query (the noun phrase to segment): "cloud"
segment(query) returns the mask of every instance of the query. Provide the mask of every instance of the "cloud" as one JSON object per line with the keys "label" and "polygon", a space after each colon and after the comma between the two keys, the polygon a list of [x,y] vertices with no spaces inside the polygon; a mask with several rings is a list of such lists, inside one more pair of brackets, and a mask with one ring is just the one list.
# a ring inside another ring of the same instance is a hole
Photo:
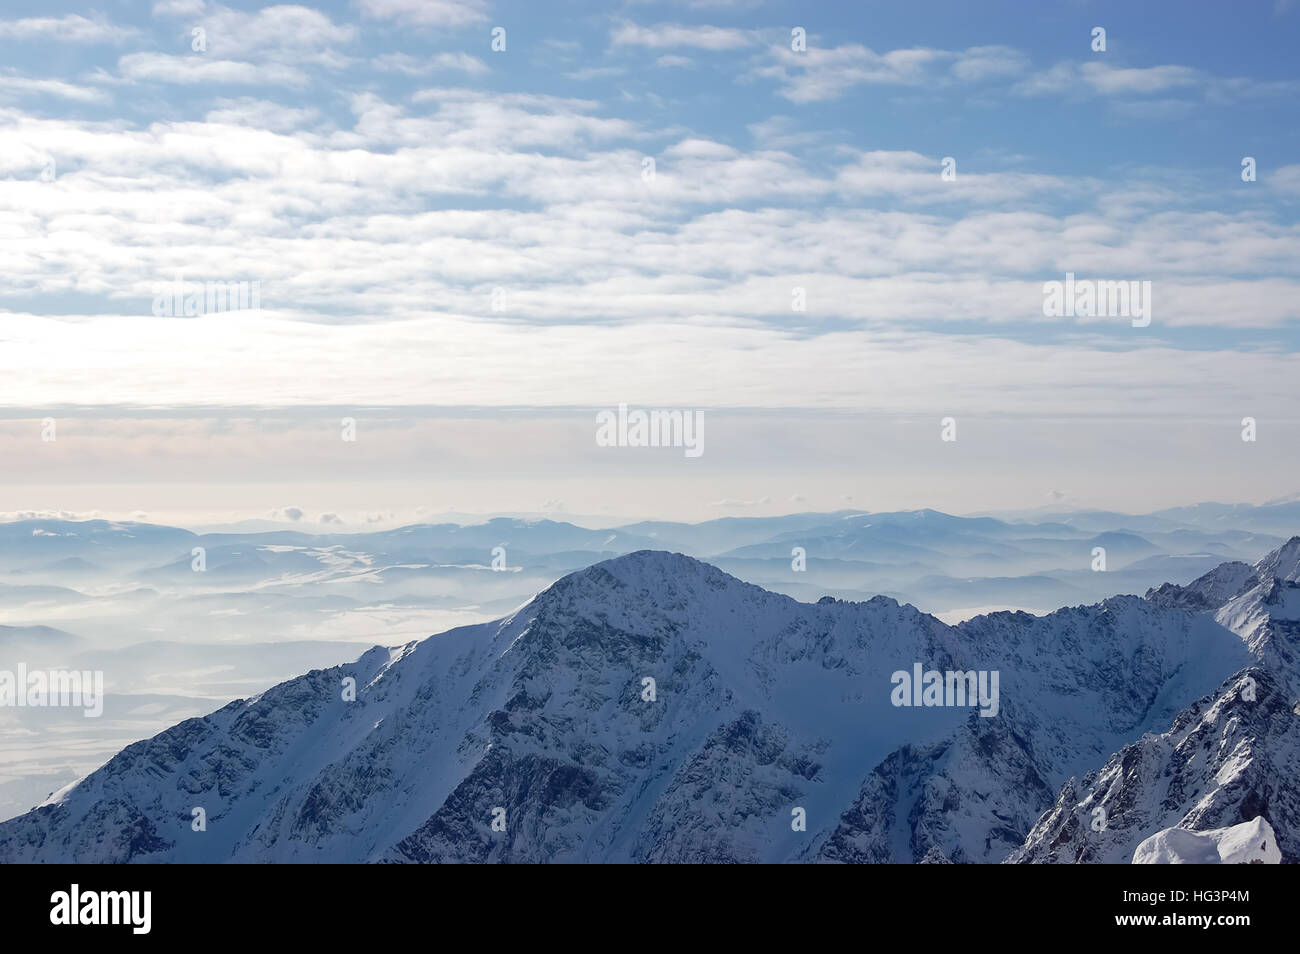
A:
{"label": "cloud", "polygon": [[952,75],[964,82],[978,82],[990,79],[1015,76],[1024,72],[1029,66],[1029,59],[1024,53],[1010,47],[994,45],[969,48],[956,57],[950,68]]}
{"label": "cloud", "polygon": [[[1056,410],[1084,400],[1116,410],[1129,394],[1118,371],[1144,381],[1144,360],[1175,368],[1150,386],[1151,404],[1198,406],[1199,387],[1283,401],[1293,369],[1280,356],[1252,353],[1250,339],[1215,350],[1183,349],[1174,328],[1277,329],[1295,319],[1300,298],[1300,228],[1271,207],[1295,171],[1260,172],[1269,189],[1243,190],[1231,213],[1200,207],[1162,171],[1131,170],[1112,185],[1073,175],[1002,171],[996,157],[959,157],[956,181],[940,180],[940,155],[839,146],[803,158],[789,151],[817,140],[790,117],[771,117],[733,139],[618,115],[596,98],[430,87],[394,102],[371,90],[348,95],[328,117],[260,95],[204,100],[200,119],[52,119],[0,106],[0,303],[9,309],[0,361],[0,405],[103,403],[190,406],[218,400],[237,406],[426,402],[434,379],[439,393],[464,404],[557,406],[653,397],[663,405],[918,408],[959,396],[963,406],[1007,410],[1023,398]],[[1069,271],[1091,278],[1153,280],[1156,318],[1145,337],[1114,323],[1049,322],[1042,317],[1042,284]],[[174,320],[152,317],[154,287],[181,269],[193,280],[262,282],[263,311]],[[56,181],[33,185],[49,155],[59,160]],[[175,69],[221,60],[163,57]],[[935,75],[950,75],[956,57],[934,59]],[[795,287],[806,291],[806,312],[791,309]],[[653,182],[640,174],[647,154],[657,159]],[[736,351],[746,362],[718,362]]]}
{"label": "cloud", "polygon": [[[495,324],[443,315],[393,322],[329,325],[233,313],[188,321],[131,317],[72,321],[17,314],[5,317],[10,342],[0,359],[0,406],[99,405],[201,407],[216,400],[233,407],[301,406],[406,407],[450,394],[458,405],[502,408],[615,406],[622,401],[660,407],[853,409],[892,414],[942,413],[997,414],[1033,408],[1036,414],[1129,414],[1139,405],[1145,415],[1221,416],[1223,407],[1285,407],[1294,394],[1294,362],[1289,354],[1222,349],[1179,350],[1149,331],[1114,322],[1114,334],[1089,341],[1079,325],[1074,338],[1032,343],[990,332],[955,336],[908,327],[855,328],[800,337],[781,328],[739,322],[648,320],[609,326],[571,324],[542,327]],[[54,451],[85,455],[87,442],[71,413]],[[231,453],[255,453],[246,438],[231,441]],[[498,434],[483,449],[509,445],[515,434]],[[745,362],[719,362],[718,355],[744,353]],[[470,419],[464,426],[466,439],[479,425]],[[437,396],[428,391],[429,380],[439,381]],[[591,444],[589,427],[576,436]]]}
{"label": "cloud", "polygon": [[24,510],[16,511],[0,512],[0,522],[9,522],[39,520],[82,521],[100,518],[101,514],[97,511],[86,512],[62,510]]}
{"label": "cloud", "polygon": [[832,48],[825,48],[810,44],[806,52],[792,51],[788,45],[773,47],[769,52],[772,63],[754,70],[753,75],[778,80],[780,95],[792,102],[805,103],[837,98],[854,86],[866,84],[919,85],[933,80],[935,66],[951,62],[955,55],[941,50],[923,48],[901,49],[881,54],[859,44],[850,44]]}
{"label": "cloud", "polygon": [[1065,61],[1034,73],[1028,54],[1011,47],[996,45],[972,47],[960,51],[917,47],[880,53],[858,43],[825,48],[810,40],[806,51],[793,51],[786,42],[772,46],[766,53],[766,63],[750,70],[749,77],[777,80],[779,95],[795,104],[832,100],[861,85],[887,85],[944,89],[959,85],[1007,91],[1019,96],[1100,97],[1114,100],[1166,96],[1165,104],[1130,108],[1130,115],[1154,118],[1179,118],[1187,101],[1168,99],[1168,94],[1177,94],[1220,105],[1233,105],[1246,98],[1300,94],[1300,82],[1288,80],[1271,81],[1218,77],[1188,66],[1170,64],[1146,67],[1122,67],[1095,60],[1081,62]]}
{"label": "cloud", "polygon": [[389,19],[418,26],[457,27],[482,22],[488,19],[488,6],[485,0],[356,0],[356,5],[365,16],[377,19]]}
{"label": "cloud", "polygon": [[207,33],[208,55],[266,61],[268,65],[318,65],[333,69],[340,69],[350,64],[350,59],[338,51],[338,47],[347,46],[357,39],[360,30],[352,24],[336,24],[323,12],[298,5],[277,5],[250,12],[220,6],[207,8],[199,23]]}
{"label": "cloud", "polygon": [[1110,105],[1114,116],[1137,120],[1168,121],[1183,119],[1192,116],[1200,107],[1197,102],[1183,99],[1139,99],[1115,102]]}
{"label": "cloud", "polygon": [[[1178,213],[1183,190],[1133,177],[1119,202],[1094,180],[1040,173],[989,171],[961,157],[955,182],[941,180],[939,155],[842,149],[811,167],[785,149],[803,141],[787,121],[760,125],[755,149],[692,135],[658,148],[655,181],[640,176],[648,138],[663,134],[640,123],[608,117],[594,100],[437,87],[418,92],[411,111],[370,94],[353,98],[353,128],[338,129],[309,110],[291,111],[259,98],[222,99],[202,122],[128,124],[35,119],[0,109],[0,177],[34,180],[51,154],[60,170],[52,189],[0,181],[0,238],[7,239],[0,300],[66,295],[99,296],[104,317],[149,315],[156,285],[182,268],[191,279],[261,282],[265,313],[280,319],[363,324],[427,315],[432,301],[446,315],[487,322],[600,324],[679,320],[789,325],[795,286],[806,289],[808,310],[795,321],[881,324],[1042,322],[1041,285],[1069,270],[1094,277],[1154,280],[1161,324],[1275,328],[1296,314],[1300,229],[1262,211]],[[71,227],[80,238],[74,245],[55,239]],[[494,288],[505,291],[505,308],[493,310]]]}
{"label": "cloud", "polygon": [[[1061,62],[1046,70],[1025,76],[1012,87],[1012,92],[1028,96],[1061,96],[1066,98],[1103,97],[1114,100],[1129,98],[1116,107],[1134,118],[1177,119],[1187,115],[1199,102],[1223,106],[1239,106],[1243,100],[1291,96],[1300,93],[1300,82],[1291,80],[1259,81],[1243,77],[1221,77],[1184,65],[1162,65],[1147,67],[1120,67],[1094,60],[1083,62]],[[1165,97],[1160,101],[1144,97]],[[1170,98],[1174,92],[1181,98]]]}
{"label": "cloud", "polygon": [[452,70],[465,72],[470,75],[481,75],[489,72],[489,67],[480,59],[462,52],[441,52],[430,57],[421,58],[402,53],[390,53],[381,55],[372,60],[372,65],[377,69],[387,72],[398,72],[410,76],[426,76],[438,71]]}
{"label": "cloud", "polygon": [[857,154],[855,161],[845,163],[837,173],[836,186],[839,193],[859,196],[892,195],[913,203],[925,204],[958,201],[991,203],[1029,197],[1036,193],[1063,196],[1069,194],[1084,195],[1093,189],[1085,180],[1069,180],[1058,176],[1012,172],[970,172],[958,162],[952,182],[942,179],[940,158],[899,151],[873,151]]}
{"label": "cloud", "polygon": [[764,0],[685,0],[686,6],[693,9],[724,11],[738,11],[754,9],[763,5]]}
{"label": "cloud", "polygon": [[1016,91],[1028,95],[1065,95],[1087,93],[1102,95],[1147,95],[1195,87],[1203,83],[1203,76],[1196,70],[1187,67],[1170,65],[1141,68],[1119,68],[1095,61],[1081,63],[1062,62],[1045,71],[1031,75],[1017,85]]}
{"label": "cloud", "polygon": [[[1212,131],[1208,106],[1272,96],[1281,110],[1293,82],[1218,77],[1204,69],[1093,58],[1053,66],[1011,46],[933,47],[872,48],[843,34],[810,38],[806,55],[789,50],[788,31],[710,12],[711,26],[581,19],[544,35],[510,32],[514,57],[488,56],[488,27],[503,10],[483,2],[367,2],[318,8],[171,0],[154,4],[148,48],[111,46],[126,30],[86,17],[4,22],[5,46],[31,45],[33,66],[0,68],[0,407],[13,409],[0,430],[36,486],[56,460],[76,479],[98,470],[144,426],[146,413],[109,433],[96,425],[116,406],[259,419],[257,428],[164,427],[134,448],[138,480],[154,465],[184,475],[204,446],[223,474],[251,485],[266,466],[373,481],[373,461],[432,461],[422,475],[499,469],[501,447],[550,455],[588,482],[589,414],[576,427],[560,417],[590,403],[710,408],[710,451],[697,470],[755,460],[797,471],[808,451],[845,448],[843,427],[804,442],[800,421],[780,432],[790,451],[773,455],[770,433],[745,445],[726,410],[937,417],[946,414],[1187,417],[1294,404],[1294,324],[1300,317],[1300,167],[1261,154],[1257,186],[1171,139],[1107,165],[1106,148],[1064,153],[1050,123],[1145,118],[1195,117]],[[1042,284],[1072,270],[1081,278],[1152,281],[1155,313],[1148,330],[1112,320],[1046,320]],[[168,320],[151,314],[155,287],[181,270],[190,281],[260,283],[262,309]],[[754,478],[697,486],[690,506],[782,501],[795,489],[824,502],[849,489],[875,501],[874,486],[797,472],[785,483]],[[339,498],[299,480],[258,498],[250,513],[299,498],[297,527],[361,520],[376,498]],[[545,497],[580,501],[582,512],[626,512],[617,499],[519,478],[520,510]],[[29,416],[32,405],[60,414],[59,444],[31,455]],[[879,108],[934,117],[926,132],[857,120]],[[361,454],[336,439],[339,404],[367,420]],[[694,66],[722,77],[703,99],[667,71]],[[483,409],[422,427],[409,423],[433,403]],[[1054,463],[1022,488],[1036,498],[1066,471]],[[295,408],[299,422],[282,430],[264,421],[268,406]],[[190,53],[189,30],[207,30],[208,52]],[[540,409],[548,424],[513,419],[519,408]],[[956,179],[940,178],[945,152],[957,156]],[[408,423],[383,430],[371,410]],[[1043,134],[1009,135],[1008,122]],[[1068,102],[1026,102],[1026,92]]]}
{"label": "cloud", "polygon": [[1292,164],[1279,167],[1271,173],[1265,175],[1265,180],[1269,187],[1283,193],[1294,195],[1300,195],[1300,164]]}
{"label": "cloud", "polygon": [[248,97],[234,99],[220,99],[204,118],[205,123],[209,123],[286,133],[316,124],[320,119],[320,111],[312,107],[294,108],[276,102]]}
{"label": "cloud", "polygon": [[123,56],[118,62],[119,73],[125,78],[134,81],[148,81],[184,85],[212,84],[241,85],[270,85],[303,86],[309,82],[307,75],[295,67],[273,64],[260,64],[231,60],[211,59],[202,54],[182,56],[153,53],[136,53]]}
{"label": "cloud", "polygon": [[23,41],[45,39],[78,44],[119,44],[135,38],[139,32],[133,28],[116,26],[103,19],[91,19],[75,14],[68,14],[60,18],[30,18],[14,20],[0,20],[0,39]]}
{"label": "cloud", "polygon": [[783,150],[813,144],[823,137],[823,133],[800,129],[795,120],[788,116],[777,115],[765,120],[750,124],[746,127],[756,143],[766,149]]}
{"label": "cloud", "polygon": [[604,67],[587,67],[571,72],[565,73],[566,78],[578,81],[586,81],[596,79],[606,79],[624,75],[626,71],[624,67],[610,66]]}
{"label": "cloud", "polygon": [[1005,80],[1022,75],[1031,64],[1025,53],[1010,47],[997,45],[979,46],[956,51],[920,47],[901,49],[880,53],[858,43],[826,48],[810,40],[806,51],[794,51],[786,44],[778,44],[768,51],[769,64],[753,69],[751,76],[778,80],[778,94],[793,102],[802,103],[835,99],[858,85],[890,85],[913,87],[943,88],[954,84],[971,85]]}
{"label": "cloud", "polygon": [[103,90],[68,83],[58,80],[29,78],[6,73],[0,75],[0,96],[49,96],[76,102],[90,103],[107,101],[110,97]]}
{"label": "cloud", "polygon": [[1135,94],[1147,95],[1195,86],[1199,81],[1199,72],[1188,67],[1171,65],[1142,68],[1116,68],[1094,62],[1087,62],[1081,69],[1081,75],[1084,81],[1102,95]]}
{"label": "cloud", "polygon": [[616,46],[638,46],[656,49],[686,47],[715,51],[736,50],[753,45],[757,38],[752,32],[741,29],[700,25],[661,24],[654,26],[642,26],[629,22],[624,22],[614,28],[611,34],[611,45]]}
{"label": "cloud", "polygon": [[152,8],[153,16],[161,18],[179,18],[200,16],[206,8],[205,0],[156,0]]}

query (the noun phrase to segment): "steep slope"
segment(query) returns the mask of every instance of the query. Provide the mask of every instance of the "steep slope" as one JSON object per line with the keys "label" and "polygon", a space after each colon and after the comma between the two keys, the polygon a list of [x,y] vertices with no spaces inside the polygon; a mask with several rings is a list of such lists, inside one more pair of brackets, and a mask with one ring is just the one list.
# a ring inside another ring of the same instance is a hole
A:
{"label": "steep slope", "polygon": [[1213,613],[1216,621],[1239,636],[1253,655],[1282,679],[1289,692],[1300,696],[1300,536],[1296,536],[1266,555],[1253,566],[1237,562],[1225,563],[1186,586],[1167,584],[1147,592],[1147,599],[1159,605]]}
{"label": "steep slope", "polygon": [[1264,668],[1251,668],[1179,714],[1168,732],[1146,736],[1116,753],[1101,770],[1064,785],[1052,809],[1039,820],[1022,846],[1007,859],[1019,863],[1130,862],[1137,847],[1155,833],[1170,827],[1206,831],[1242,824],[1261,816],[1272,826],[1283,862],[1300,862],[1300,795],[1295,784],[1300,775],[1300,716],[1276,678]]}
{"label": "steep slope", "polygon": [[[908,737],[948,731],[963,714],[939,709],[905,725],[890,719],[888,666],[894,658],[943,659],[951,632],[938,621],[888,600],[810,605],[768,593],[683,556],[642,551],[565,577],[511,617],[492,624],[463,628],[395,650],[373,649],[352,665],[312,673],[128,748],[100,770],[33,812],[0,826],[2,860],[506,860],[619,859],[725,853],[725,846],[701,847],[701,832],[677,817],[697,771],[707,778],[730,757],[739,772],[794,773],[810,816],[829,817],[850,798],[867,766]],[[729,837],[750,857],[782,857],[783,845],[770,842],[749,807],[749,790],[718,786],[711,816],[742,821]],[[758,711],[789,743],[788,771],[765,762],[768,742],[746,751],[733,728]],[[350,675],[359,687],[355,703],[341,700],[340,682]],[[207,811],[207,831],[192,833],[189,821],[196,806]],[[492,809],[505,808],[506,832],[491,831]],[[656,680],[654,702],[642,699],[646,677]],[[651,838],[647,819],[665,819]]]}
{"label": "steep slope", "polygon": [[1182,706],[1252,660],[1244,648],[1210,618],[1161,608],[1134,597],[1117,597],[1093,607],[1070,607],[1041,618],[1022,613],[999,613],[973,619],[956,627],[964,642],[958,657],[965,667],[1000,670],[1006,702],[996,720],[971,716],[950,736],[931,746],[903,746],[871,772],[853,805],[816,855],[825,861],[907,861],[998,862],[1019,845],[1063,781],[1106,757],[1117,747],[1151,729],[1165,726]]}
{"label": "steep slope", "polygon": [[[134,745],[33,812],[0,825],[0,861],[569,861],[998,860],[1022,839],[1064,779],[1153,728],[1250,661],[1243,644],[1209,617],[1127,596],[1038,618],[1004,612],[954,628],[893,600],[799,602],[752,586],[685,556],[642,550],[566,576],[505,620],[458,629],[392,650],[376,647],[352,664],[313,672]],[[967,707],[894,707],[890,674],[916,665],[941,670],[999,670],[999,714],[987,719]],[[346,679],[355,679],[356,701],[342,698]],[[206,814],[206,831],[192,830],[197,808]]]}
{"label": "steep slope", "polygon": [[[1300,601],[1300,537],[1295,537],[1253,565],[1226,563],[1185,587],[1164,586],[1147,593],[1148,600],[1160,606],[1186,607],[1216,621],[1239,636],[1259,664],[1237,675],[1218,691],[1181,711],[1168,730],[1121,749],[1101,769],[1063,786],[1052,809],[1043,816],[1010,860],[1032,862],[1125,861],[1143,840],[1168,827],[1200,832],[1245,823],[1259,815],[1272,826],[1283,861],[1300,862],[1300,797],[1296,785],[1300,767]],[[1106,822],[1096,831],[1092,820],[1100,808]]]}

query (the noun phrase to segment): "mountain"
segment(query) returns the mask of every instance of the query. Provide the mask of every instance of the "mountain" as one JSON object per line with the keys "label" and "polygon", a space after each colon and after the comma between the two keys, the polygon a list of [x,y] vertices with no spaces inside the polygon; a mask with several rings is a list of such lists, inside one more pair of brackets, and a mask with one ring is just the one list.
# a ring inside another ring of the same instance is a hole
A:
{"label": "mountain", "polygon": [[1154,833],[1169,828],[1203,831],[1241,824],[1261,815],[1272,825],[1283,861],[1300,861],[1300,793],[1295,785],[1300,776],[1300,715],[1271,672],[1252,667],[1180,713],[1166,733],[1149,735],[1115,753],[1100,770],[1063,786],[1052,809],[1039,820],[1024,843],[1007,860],[1022,863],[1130,862],[1137,848]]}
{"label": "mountain", "polygon": [[1266,533],[1282,533],[1300,523],[1300,500],[1284,499],[1262,505],[1205,503],[1160,511],[1150,515],[1151,518],[1204,529],[1228,528]]}
{"label": "mountain", "polygon": [[1147,601],[1212,619],[1237,635],[1261,665],[1246,669],[1180,712],[1165,732],[1148,735],[1116,752],[1102,768],[1063,785],[1051,810],[1040,819],[1024,843],[1008,860],[1020,862],[1127,861],[1156,830],[1174,828],[1201,831],[1244,824],[1261,815],[1270,824],[1283,862],[1300,862],[1300,741],[1300,541],[1296,536],[1252,566],[1236,562],[1224,564],[1183,587],[1166,584],[1147,593]]}
{"label": "mountain", "polygon": [[[133,746],[45,807],[0,826],[0,859],[52,860],[73,854],[84,860],[518,860],[782,856],[794,847],[767,843],[771,819],[752,811],[753,803],[800,796],[814,818],[847,801],[858,779],[845,767],[898,745],[905,736],[951,727],[961,713],[927,709],[913,725],[890,719],[888,666],[895,658],[944,659],[951,630],[914,610],[883,599],[861,604],[805,604],[752,587],[687,557],[642,551],[565,577],[513,615],[495,623],[462,628],[394,650],[373,649],[352,665],[312,673]],[[763,795],[743,783],[710,802],[708,819],[688,793],[730,762],[741,781],[764,779]],[[507,809],[508,831],[495,839],[488,826],[494,806]],[[208,811],[208,831],[192,834],[188,823],[194,806]],[[340,700],[340,681],[350,675],[358,682],[357,702]],[[655,702],[642,701],[644,677],[657,680]],[[660,819],[652,835],[643,822]]]}
{"label": "mountain", "polygon": [[1044,617],[1004,612],[974,618],[955,627],[978,667],[1001,670],[1006,701],[997,719],[968,718],[953,734],[927,745],[908,743],[871,770],[854,804],[815,855],[819,860],[854,862],[998,862],[1019,845],[1066,777],[1105,757],[1124,742],[1168,721],[1182,706],[1252,660],[1239,641],[1208,617],[1168,610],[1135,597],[1115,597],[1096,606],[1064,609]]}
{"label": "mountain", "polygon": [[1146,535],[1193,529],[1214,533],[1226,530],[1237,532],[1241,531],[1285,537],[1300,523],[1300,494],[1292,494],[1260,505],[1208,502],[1166,509],[1146,514],[1131,514],[1098,510],[1068,510],[1052,505],[1025,511],[1001,512],[988,514],[1005,520],[1054,521],[1081,529],[1097,531],[1125,528]]}
{"label": "mountain", "polygon": [[[777,535],[803,531],[833,521],[845,520],[862,515],[863,511],[837,511],[829,513],[808,513],[760,517],[728,517],[692,524],[663,521],[646,521],[617,527],[617,531],[635,538],[653,540],[653,546],[660,549],[671,548],[694,555],[713,554],[768,540]],[[788,548],[784,555],[788,558]]]}
{"label": "mountain", "polygon": [[1147,592],[1147,599],[1168,606],[1177,606],[1212,613],[1217,622],[1238,635],[1252,653],[1271,669],[1291,694],[1300,696],[1300,537],[1294,537],[1282,546],[1272,551],[1252,566],[1235,561],[1221,565],[1183,587],[1167,584]]}
{"label": "mountain", "polygon": [[143,565],[167,555],[189,550],[197,536],[187,530],[127,521],[43,519],[23,519],[7,522],[0,521],[0,572],[24,572],[36,567],[64,566],[64,571],[80,574],[110,565],[121,567]]}
{"label": "mountain", "polygon": [[[565,576],[510,616],[391,649],[375,647],[351,664],[309,673],[128,747],[100,769],[25,815],[0,824],[0,861],[937,861],[998,861],[1020,847],[1063,784],[1128,743],[1160,728],[1257,659],[1211,613],[1133,596],[1049,614],[997,613],[952,627],[894,600],[796,602],[679,554],[640,550]],[[998,671],[997,714],[988,718],[972,707],[895,707],[891,676],[916,664],[928,669]],[[1285,852],[1290,851],[1291,821],[1270,816]],[[356,701],[343,700],[343,683],[355,679]],[[206,831],[191,830],[198,808],[206,814]]]}
{"label": "mountain", "polygon": [[52,627],[42,625],[32,626],[22,626],[0,625],[0,646],[7,651],[16,651],[20,649],[29,653],[33,648],[49,648],[62,650],[82,642],[80,638],[68,632]]}

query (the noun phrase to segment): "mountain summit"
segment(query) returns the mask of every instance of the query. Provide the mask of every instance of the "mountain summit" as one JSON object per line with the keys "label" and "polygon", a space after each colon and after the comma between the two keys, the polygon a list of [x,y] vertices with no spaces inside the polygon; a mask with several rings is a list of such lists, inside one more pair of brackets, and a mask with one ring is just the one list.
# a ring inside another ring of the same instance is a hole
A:
{"label": "mountain summit", "polygon": [[[1147,733],[1161,732],[1184,710],[1260,659],[1211,613],[1152,598],[1120,597],[1051,614],[997,613],[953,627],[892,599],[804,603],[750,585],[680,553],[638,551],[565,576],[510,616],[393,648],[374,648],[349,665],[314,671],[126,748],[106,765],[25,815],[0,824],[0,861],[188,862],[699,861],[1000,861],[1019,848],[1069,779]],[[999,673],[997,714],[989,718],[971,705],[899,706],[894,674],[919,671]],[[1271,817],[1283,853],[1293,850],[1293,835]]]}

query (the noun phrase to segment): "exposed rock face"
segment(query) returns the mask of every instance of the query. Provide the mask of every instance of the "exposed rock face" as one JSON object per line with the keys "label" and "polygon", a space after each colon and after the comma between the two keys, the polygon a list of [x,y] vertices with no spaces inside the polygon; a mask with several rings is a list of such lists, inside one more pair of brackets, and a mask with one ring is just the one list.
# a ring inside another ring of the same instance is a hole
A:
{"label": "exposed rock face", "polygon": [[[642,551],[566,576],[510,617],[391,649],[374,648],[351,665],[313,672],[128,747],[105,766],[24,816],[0,824],[0,861],[382,861],[386,862],[691,861],[992,862],[1118,858],[1163,827],[1218,828],[1263,816],[1273,825],[1283,858],[1296,858],[1295,743],[1290,691],[1293,634],[1270,611],[1289,612],[1292,583],[1229,563],[1189,586],[1049,614],[998,613],[953,627],[892,600],[795,602],[681,555]],[[986,718],[970,707],[895,707],[890,674],[916,664],[939,670],[1000,672],[998,715]],[[1075,831],[1078,805],[1101,799],[1113,813],[1111,834]],[[1257,683],[1258,701],[1245,709],[1239,697],[1247,675]],[[194,808],[206,811],[206,831],[192,830]],[[1260,566],[1295,570],[1286,554]],[[355,679],[356,701],[342,698],[346,679]]]}
{"label": "exposed rock face", "polygon": [[[31,813],[0,825],[0,858],[5,860],[290,861],[780,860],[792,856],[849,802],[870,765],[919,731],[935,734],[958,724],[967,711],[922,712],[919,720],[891,720],[889,671],[918,659],[945,666],[956,640],[949,626],[891,600],[809,605],[753,587],[685,556],[643,551],[565,577],[505,621],[456,630],[393,650],[373,649],[354,664],[311,673],[127,748],[109,764]],[[194,806],[208,813],[205,833],[189,827]],[[355,678],[357,701],[342,701],[341,682]],[[806,812],[806,830],[791,828],[795,808]]]}
{"label": "exposed rock face", "polygon": [[1061,863],[1092,862],[1127,863],[1151,834],[1173,827],[1202,832],[1239,825],[1263,816],[1274,830],[1282,861],[1300,861],[1300,796],[1295,785],[1300,772],[1300,719],[1274,677],[1264,669],[1253,668],[1229,681],[1220,691],[1188,707],[1165,734],[1147,736],[1117,752],[1101,770],[1064,786],[1053,808],[1040,819],[1022,847],[1009,856],[1010,862]]}
{"label": "exposed rock face", "polygon": [[1251,567],[1237,563],[1224,564],[1185,587],[1162,586],[1146,596],[1159,605],[1193,605],[1239,636],[1260,664],[1234,676],[1217,691],[1182,710],[1166,733],[1146,736],[1116,753],[1100,770],[1067,783],[1021,847],[1007,859],[1016,862],[1126,861],[1157,832],[1165,836],[1145,848],[1143,856],[1169,858],[1181,844],[1190,852],[1193,840],[1161,831],[1170,828],[1205,833],[1262,819],[1272,836],[1282,862],[1300,862],[1300,706],[1296,702],[1300,684],[1300,569],[1300,537],[1295,537]]}
{"label": "exposed rock face", "polygon": [[1198,611],[1216,609],[1258,582],[1255,568],[1245,563],[1235,561],[1222,564],[1185,586],[1167,583],[1147,591],[1146,598],[1161,605]]}

